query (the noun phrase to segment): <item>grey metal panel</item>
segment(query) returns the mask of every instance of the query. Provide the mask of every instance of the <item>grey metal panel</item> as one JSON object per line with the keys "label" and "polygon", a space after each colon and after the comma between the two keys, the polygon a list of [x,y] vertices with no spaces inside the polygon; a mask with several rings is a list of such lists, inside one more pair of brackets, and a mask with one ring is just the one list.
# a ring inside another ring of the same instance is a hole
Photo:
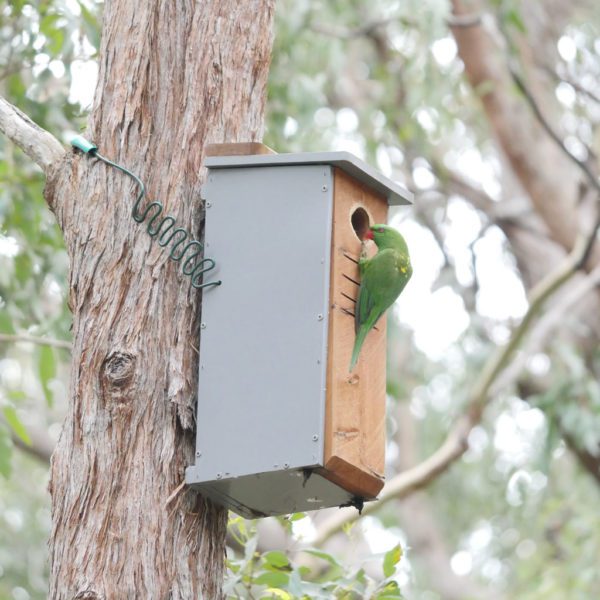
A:
{"label": "grey metal panel", "polygon": [[387,197],[389,205],[402,205],[411,204],[413,200],[413,194],[401,185],[384,176],[365,162],[348,152],[341,151],[339,152],[323,152],[253,155],[229,156],[214,156],[205,158],[205,166],[214,169],[237,167],[279,166],[308,165],[318,164],[329,165],[338,167],[366,185]]}
{"label": "grey metal panel", "polygon": [[[327,350],[329,277],[332,218],[332,170],[330,166],[306,165],[222,170],[210,170],[203,193],[207,203],[206,226],[206,253],[217,261],[216,277],[223,281],[221,286],[204,290],[202,306],[196,466],[188,471],[188,484],[322,464]],[[266,501],[270,494],[269,488],[262,490]]]}
{"label": "grey metal panel", "polygon": [[[306,480],[301,470],[294,470],[250,475],[243,477],[212,481],[197,486],[204,495],[248,518],[286,514],[342,505],[352,500],[353,495],[314,472]],[[190,467],[185,475],[187,479],[196,479],[193,471],[194,467]]]}

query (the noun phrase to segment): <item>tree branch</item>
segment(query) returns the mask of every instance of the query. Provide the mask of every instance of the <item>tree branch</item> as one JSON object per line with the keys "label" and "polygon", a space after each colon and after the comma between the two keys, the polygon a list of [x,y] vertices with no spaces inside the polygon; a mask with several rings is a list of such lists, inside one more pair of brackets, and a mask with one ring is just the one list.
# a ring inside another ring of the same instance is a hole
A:
{"label": "tree branch", "polygon": [[54,445],[50,439],[46,437],[43,438],[37,435],[33,435],[31,431],[28,431],[31,440],[31,444],[28,444],[11,432],[11,438],[14,445],[16,447],[24,453],[28,454],[42,463],[46,466],[49,466]]}
{"label": "tree branch", "polygon": [[310,30],[320,34],[340,39],[353,39],[361,37],[369,37],[378,29],[386,27],[392,23],[396,22],[408,27],[416,27],[417,23],[410,19],[400,16],[392,16],[390,17],[382,18],[371,20],[360,26],[352,29],[329,24],[313,23],[309,26]]}
{"label": "tree branch", "polygon": [[511,364],[495,382],[490,393],[495,394],[501,389],[505,389],[517,379],[526,365],[528,357],[543,350],[553,332],[564,324],[564,316],[571,313],[582,301],[585,296],[596,290],[600,282],[600,265],[579,281],[574,281],[567,294],[538,321],[529,336],[525,351],[511,363]]}
{"label": "tree branch", "polygon": [[0,131],[6,135],[9,139],[22,149],[25,154],[40,166],[46,174],[53,165],[64,156],[65,150],[61,143],[51,134],[37,125],[26,115],[0,96]]}
{"label": "tree branch", "polygon": [[[554,141],[545,135],[539,122],[531,117],[531,113],[523,98],[514,93],[515,83],[507,66],[506,55],[489,32],[483,26],[451,28],[458,47],[458,53],[465,66],[465,73],[474,91],[478,93],[491,128],[513,171],[528,194],[537,212],[545,222],[555,239],[568,251],[572,249],[578,234],[577,206],[580,176],[569,160],[565,160],[563,152]],[[455,17],[469,14],[462,0],[450,0]]]}
{"label": "tree branch", "polygon": [[574,435],[567,431],[559,420],[557,424],[561,436],[569,449],[577,458],[581,466],[595,479],[596,483],[600,484],[600,461],[597,455],[583,448]]}
{"label": "tree branch", "polygon": [[14,343],[23,342],[32,343],[38,345],[44,345],[64,349],[70,351],[72,347],[69,341],[50,338],[33,336],[26,334],[6,334],[0,333],[0,342]]}

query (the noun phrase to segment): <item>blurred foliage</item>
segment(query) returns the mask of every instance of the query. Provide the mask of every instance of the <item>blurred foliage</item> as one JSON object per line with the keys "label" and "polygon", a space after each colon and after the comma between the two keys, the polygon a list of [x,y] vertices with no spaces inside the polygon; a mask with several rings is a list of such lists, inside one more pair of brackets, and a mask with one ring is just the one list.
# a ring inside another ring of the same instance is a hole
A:
{"label": "blurred foliage", "polygon": [[[256,551],[259,539],[254,524],[234,515],[229,521],[229,532],[244,552],[238,555],[232,553],[228,558],[229,575],[224,588],[224,593],[229,597],[250,598],[254,597],[308,600],[312,599],[323,600],[334,598],[342,600],[359,600],[365,598],[376,600],[387,600],[402,598],[398,584],[394,578],[403,553],[398,544],[381,556],[370,557],[377,560],[380,564],[382,578],[376,580],[369,576],[360,565],[350,568],[339,563],[333,555],[318,549],[306,548],[301,552],[316,559],[316,565],[312,568],[296,565],[285,552],[274,550],[261,553]],[[290,516],[290,521],[296,522],[309,517],[303,512]]]}
{"label": "blurred foliage", "polygon": [[[445,21],[449,5],[443,0],[279,0],[269,91],[265,142],[280,152],[350,149],[419,194],[413,211],[395,209],[390,217],[421,250],[414,258],[416,274],[411,286],[427,296],[416,311],[401,303],[398,319],[390,319],[388,476],[398,472],[401,448],[399,407],[408,405],[416,426],[419,458],[438,448],[454,418],[461,413],[469,385],[494,347],[505,340],[508,325],[523,313],[523,286],[506,238],[484,213],[445,189],[443,171],[447,168],[477,181],[494,200],[500,200],[500,160],[478,98],[463,80],[463,69]],[[470,435],[470,448],[458,466],[428,487],[428,498],[452,568],[490,590],[525,599],[591,598],[600,596],[600,578],[595,562],[600,553],[597,481],[584,472],[562,439],[566,431],[590,454],[598,453],[600,408],[599,358],[556,340],[546,352],[532,358],[528,371],[546,377],[546,388],[524,395],[516,385],[499,391],[483,421]],[[287,543],[270,549],[260,523],[231,518],[226,588],[229,598],[400,598],[437,599],[436,577],[403,532],[396,504],[390,503],[349,530],[341,545],[333,540],[320,549],[309,546],[318,521],[307,514],[265,522],[286,535]],[[26,443],[40,429],[56,440],[65,408],[68,359],[66,351],[25,343],[0,342],[0,598],[44,598],[47,573],[45,560],[49,518],[45,468],[13,449],[13,439]],[[83,126],[87,109],[74,83],[93,62],[98,47],[101,4],[90,0],[0,1],[0,94],[58,137]],[[43,177],[35,165],[0,136],[0,334],[29,334],[69,340],[70,317],[66,306],[68,267],[61,235],[43,200]],[[593,100],[600,79],[598,9],[592,5],[584,15],[575,14],[563,33],[573,61],[555,55],[542,58],[556,70],[557,109],[571,148],[600,148],[600,103]],[[489,3],[506,35],[528,34],[520,0],[495,0]],[[489,297],[501,294],[509,307],[499,314],[490,309]],[[461,323],[451,335],[444,333],[446,321]],[[505,282],[500,293],[493,280]]]}

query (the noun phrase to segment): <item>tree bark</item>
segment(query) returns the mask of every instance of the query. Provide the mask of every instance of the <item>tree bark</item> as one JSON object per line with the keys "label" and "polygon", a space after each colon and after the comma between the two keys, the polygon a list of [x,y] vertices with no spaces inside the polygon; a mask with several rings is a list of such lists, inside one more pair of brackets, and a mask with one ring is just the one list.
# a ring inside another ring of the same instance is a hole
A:
{"label": "tree bark", "polygon": [[[45,195],[62,229],[70,259],[70,307],[73,313],[73,349],[70,388],[71,402],[51,468],[52,519],[50,597],[56,599],[219,598],[223,571],[226,512],[191,491],[173,495],[183,480],[185,466],[193,462],[198,330],[200,298],[180,269],[130,216],[135,197],[131,179],[90,157],[72,151],[48,173]],[[181,2],[115,0],[105,3],[98,83],[87,137],[95,141],[101,153],[136,172],[145,183],[149,199],[162,201],[179,225],[201,236],[203,217],[200,195],[203,153],[206,142],[259,141],[262,132],[266,85],[272,40],[273,0]]]}

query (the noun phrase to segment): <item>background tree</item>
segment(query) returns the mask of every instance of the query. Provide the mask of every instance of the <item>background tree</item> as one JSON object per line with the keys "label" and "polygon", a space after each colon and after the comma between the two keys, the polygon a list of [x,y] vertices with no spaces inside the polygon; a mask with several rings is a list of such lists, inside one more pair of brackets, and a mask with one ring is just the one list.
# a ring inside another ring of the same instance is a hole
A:
{"label": "background tree", "polygon": [[[229,523],[227,595],[326,598],[350,589],[358,597],[396,595],[395,580],[408,598],[595,598],[600,588],[595,559],[599,552],[598,486],[600,481],[597,288],[599,250],[594,246],[598,204],[599,8],[592,2],[489,0],[485,2],[279,1],[270,77],[266,142],[280,152],[350,148],[418,193],[414,208],[391,215],[412,246],[415,275],[399,303],[396,322],[390,336],[388,481],[382,502],[367,506],[367,515],[355,524],[356,512],[334,510],[251,524],[235,518]],[[9,436],[39,457],[48,453],[63,404],[66,350],[22,341],[24,334],[68,339],[68,319],[60,303],[66,263],[60,239],[39,199],[42,180],[20,153],[4,144],[0,214],[3,222],[0,324],[7,340],[0,368],[5,425],[0,462],[6,468]],[[31,7],[4,13],[5,95],[51,132],[82,120],[77,107],[65,101],[71,75],[97,48],[92,5],[47,4],[52,19]],[[4,510],[0,525],[14,542],[0,551],[7,593],[45,597],[40,542],[49,524],[42,491],[34,494],[42,469],[13,452],[14,470],[32,469],[33,482],[13,475],[0,497]],[[111,145],[148,179],[150,162]],[[34,445],[18,441],[19,417]],[[38,35],[43,23],[53,22],[52,34]],[[151,196],[168,198],[157,182]],[[43,408],[44,395],[55,400],[51,408]],[[395,548],[399,542],[406,551],[401,559]],[[28,554],[32,568],[22,568]]]}

